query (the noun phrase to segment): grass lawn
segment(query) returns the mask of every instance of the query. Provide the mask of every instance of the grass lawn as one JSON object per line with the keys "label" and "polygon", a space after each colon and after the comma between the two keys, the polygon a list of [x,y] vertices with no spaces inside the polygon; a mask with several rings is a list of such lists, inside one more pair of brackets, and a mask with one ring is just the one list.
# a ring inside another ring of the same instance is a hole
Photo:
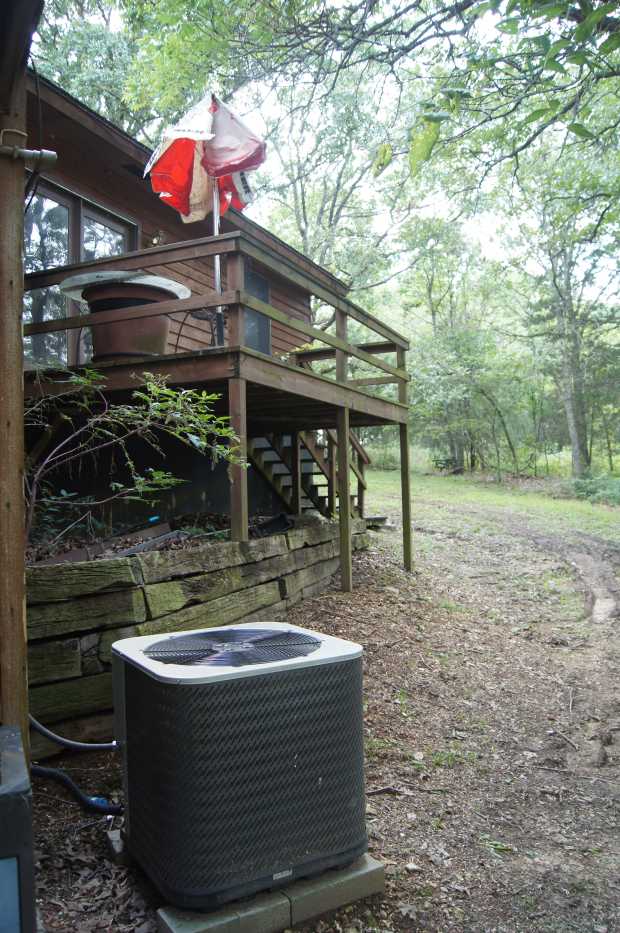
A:
{"label": "grass lawn", "polygon": [[[553,498],[543,492],[537,492],[461,476],[431,476],[412,473],[413,523],[435,516],[438,509],[448,509],[452,514],[461,506],[467,506],[470,514],[478,507],[485,512],[487,522],[491,510],[509,511],[522,516],[534,527],[560,532],[564,529],[583,532],[611,540],[620,540],[620,508],[597,504],[577,499]],[[368,482],[366,513],[396,516],[400,511],[400,471],[368,470],[367,474]]]}

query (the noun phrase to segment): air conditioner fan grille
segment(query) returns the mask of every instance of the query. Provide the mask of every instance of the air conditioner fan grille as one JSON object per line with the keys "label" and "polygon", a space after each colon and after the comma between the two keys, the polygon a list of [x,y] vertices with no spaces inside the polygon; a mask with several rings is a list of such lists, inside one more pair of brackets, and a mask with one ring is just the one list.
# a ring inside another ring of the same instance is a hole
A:
{"label": "air conditioner fan grille", "polygon": [[165,664],[223,666],[242,667],[292,659],[309,655],[321,646],[320,639],[300,632],[265,629],[243,630],[232,628],[228,631],[206,632],[166,638],[151,645],[144,653],[149,658]]}

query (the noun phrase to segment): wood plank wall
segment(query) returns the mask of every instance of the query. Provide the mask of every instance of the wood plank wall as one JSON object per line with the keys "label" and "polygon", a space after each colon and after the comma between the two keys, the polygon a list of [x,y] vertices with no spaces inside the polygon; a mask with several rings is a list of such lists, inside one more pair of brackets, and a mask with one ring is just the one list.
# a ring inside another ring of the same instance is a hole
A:
{"label": "wood plank wall", "polygon": [[[139,166],[115,146],[97,137],[69,116],[49,103],[47,91],[42,102],[41,134],[43,147],[55,150],[58,154],[58,163],[45,173],[45,178],[138,225],[138,248],[147,248],[157,243],[172,243],[212,233],[212,222],[208,217],[206,222],[184,225],[173,210],[159,201],[151,191],[149,181],[141,178]],[[180,352],[206,348],[211,344],[211,329],[209,323],[178,314],[173,316],[168,352]],[[278,278],[256,265],[255,269],[270,281],[270,299],[273,306],[300,319],[310,320],[310,295]],[[153,274],[161,274],[186,284],[195,295],[213,290],[213,261],[197,260],[190,262],[152,268]],[[272,326],[272,351],[274,355],[282,355],[307,341],[302,333],[273,321]],[[38,109],[34,95],[29,94],[29,125],[38,139]],[[223,278],[226,284],[224,261]]]}

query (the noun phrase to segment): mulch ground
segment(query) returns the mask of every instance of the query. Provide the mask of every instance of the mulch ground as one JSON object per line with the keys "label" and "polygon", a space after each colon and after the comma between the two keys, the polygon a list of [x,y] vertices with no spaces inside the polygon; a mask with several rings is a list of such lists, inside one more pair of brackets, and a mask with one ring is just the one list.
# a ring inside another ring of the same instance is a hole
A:
{"label": "mulch ground", "polygon": [[[304,933],[393,933],[397,931],[467,931],[505,933],[540,931],[611,933],[620,929],[620,835],[617,828],[620,793],[620,706],[616,690],[619,670],[617,621],[613,615],[595,627],[588,615],[592,595],[548,537],[542,545],[502,515],[470,516],[480,527],[461,521],[459,533],[445,508],[434,525],[417,530],[418,565],[415,574],[404,574],[398,563],[398,539],[389,533],[375,536],[371,550],[355,557],[355,593],[343,595],[336,588],[295,608],[289,621],[358,641],[365,649],[365,717],[369,843],[371,853],[386,865],[386,893],[301,928]],[[48,931],[153,931],[157,896],[137,871],[110,863],[103,840],[107,819],[84,814],[58,786],[37,781],[35,792],[39,905]],[[110,755],[91,753],[59,760],[89,791],[120,797],[118,767]]]}

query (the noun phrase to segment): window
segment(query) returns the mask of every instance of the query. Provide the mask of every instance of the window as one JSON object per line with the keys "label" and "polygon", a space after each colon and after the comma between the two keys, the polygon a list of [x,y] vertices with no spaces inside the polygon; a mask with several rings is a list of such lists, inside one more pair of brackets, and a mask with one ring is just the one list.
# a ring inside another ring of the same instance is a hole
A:
{"label": "window", "polygon": [[128,251],[128,230],[121,225],[115,223],[109,219],[103,219],[85,211],[83,215],[81,250],[82,260],[91,260],[120,254]]}
{"label": "window", "polygon": [[[24,266],[27,273],[66,264],[70,261],[69,216],[69,206],[58,199],[43,193],[36,193],[24,218]],[[66,301],[57,286],[27,292],[24,297],[24,323],[40,323],[46,320],[58,319],[66,316]],[[35,361],[46,360],[63,364],[66,360],[66,333],[59,332],[46,335],[37,335],[25,338],[24,347],[26,358]]]}
{"label": "window", "polygon": [[[76,195],[46,183],[39,185],[25,215],[24,224],[24,265],[27,273],[83,261],[122,254],[136,247],[137,226],[93,205]],[[26,337],[24,343],[25,360],[48,365],[80,363],[86,359],[91,333],[78,334],[72,331]],[[80,313],[80,304],[65,299],[57,285],[26,293],[24,301],[24,323],[37,323]]]}
{"label": "window", "polygon": [[[244,345],[250,348],[269,355],[271,354],[271,320],[265,315],[253,309],[245,308],[245,330]],[[271,300],[268,279],[254,270],[250,262],[246,260],[245,267],[245,290],[251,295],[267,303]]]}

